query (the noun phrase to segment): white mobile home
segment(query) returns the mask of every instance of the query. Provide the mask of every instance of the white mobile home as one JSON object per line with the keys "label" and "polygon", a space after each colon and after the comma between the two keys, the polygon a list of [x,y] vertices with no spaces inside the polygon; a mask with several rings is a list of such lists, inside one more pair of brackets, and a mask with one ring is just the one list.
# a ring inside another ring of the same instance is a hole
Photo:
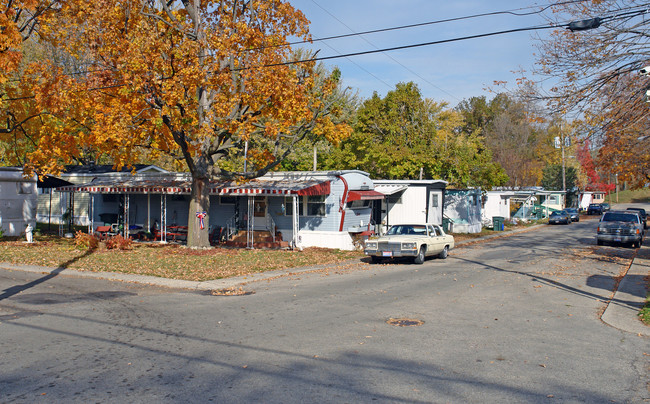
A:
{"label": "white mobile home", "polygon": [[37,192],[37,179],[35,175],[31,177],[24,178],[22,168],[15,168],[8,167],[4,168],[0,168],[0,228],[5,236],[20,236],[25,230],[27,224],[31,224],[32,228],[36,226]]}
{"label": "white mobile home", "polygon": [[377,224],[381,224],[384,228],[393,224],[408,223],[429,223],[441,225],[443,217],[443,209],[445,190],[448,182],[441,180],[373,180],[377,192],[384,194],[386,198],[375,204],[373,211],[373,221]]}

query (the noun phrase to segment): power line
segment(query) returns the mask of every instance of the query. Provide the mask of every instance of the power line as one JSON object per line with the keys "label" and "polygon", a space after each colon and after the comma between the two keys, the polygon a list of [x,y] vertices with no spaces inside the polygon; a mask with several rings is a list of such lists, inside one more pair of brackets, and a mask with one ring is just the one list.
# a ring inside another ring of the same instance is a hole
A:
{"label": "power line", "polygon": [[[299,64],[320,61],[379,53],[422,47],[462,41],[512,33],[560,28],[563,27],[568,28],[571,23],[564,23],[562,24],[551,24],[547,25],[526,27],[465,36],[421,43],[398,46],[336,55],[319,57],[308,59],[282,62],[250,67],[232,69],[232,71],[237,71]],[[599,20],[603,21],[614,20],[636,16],[644,15],[650,12],[650,9],[645,9],[635,12],[629,12],[602,18]],[[85,89],[89,91],[126,86],[125,84],[117,84],[105,87]],[[32,98],[33,97],[6,98],[2,101],[14,101]],[[65,75],[80,74],[84,74],[82,72]],[[107,69],[104,71],[115,70],[113,69]]]}
{"label": "power line", "polygon": [[[438,20],[392,27],[371,30],[346,34],[335,35],[321,38],[313,38],[310,40],[298,41],[289,43],[288,45],[294,45],[345,38],[349,37],[366,35],[420,27],[424,26],[465,20],[482,17],[508,14],[516,16],[524,16],[528,15],[539,14],[552,7],[560,5],[564,5],[584,2],[590,0],[571,0],[543,7],[539,10],[526,13],[518,13],[515,11],[525,10],[539,7],[537,6],[532,6],[509,10],[484,13]],[[329,12],[313,0],[312,2],[331,15]],[[336,19],[348,28],[346,24]]]}
{"label": "power line", "polygon": [[[411,69],[388,54],[383,53],[394,62],[398,64],[419,78],[433,87],[445,93],[458,101],[460,101],[456,96],[441,88],[437,86]],[[337,21],[354,33],[353,29],[327,10],[314,0],[310,0]],[[362,36],[360,36],[363,40],[377,49],[379,48]],[[367,72],[376,78],[375,74],[369,73],[366,69],[362,69]],[[355,62],[351,62],[358,66],[360,66]],[[385,84],[386,84],[383,80],[379,80]],[[325,43],[327,46],[331,46],[329,44]],[[349,57],[348,60],[352,61]]]}

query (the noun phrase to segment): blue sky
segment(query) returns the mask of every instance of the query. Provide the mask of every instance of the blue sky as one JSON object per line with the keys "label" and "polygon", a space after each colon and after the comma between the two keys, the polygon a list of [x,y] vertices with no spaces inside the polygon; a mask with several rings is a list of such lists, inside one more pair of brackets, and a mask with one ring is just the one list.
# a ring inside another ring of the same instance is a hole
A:
{"label": "blue sky", "polygon": [[[369,98],[375,90],[383,96],[400,82],[415,81],[425,97],[438,101],[447,101],[453,108],[462,100],[474,96],[486,95],[489,99],[494,95],[487,90],[497,80],[507,81],[512,88],[520,68],[530,72],[535,62],[535,50],[531,35],[546,35],[551,30],[543,30],[508,34],[457,42],[325,61],[326,65],[340,67],[345,85],[357,90],[362,97]],[[290,0],[291,4],[302,11],[311,22],[311,33],[314,38],[406,25],[501,11],[533,11],[528,7],[545,3],[532,1],[482,0]],[[320,50],[319,56],[327,56],[435,41],[511,29],[542,25],[546,23],[540,15],[523,16],[497,15],[394,31],[314,43],[311,48]]]}

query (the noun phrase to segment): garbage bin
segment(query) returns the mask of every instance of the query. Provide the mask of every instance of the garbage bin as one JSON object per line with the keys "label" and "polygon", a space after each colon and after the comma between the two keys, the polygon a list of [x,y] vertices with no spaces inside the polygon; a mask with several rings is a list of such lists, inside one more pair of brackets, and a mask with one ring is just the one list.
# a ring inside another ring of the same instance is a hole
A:
{"label": "garbage bin", "polygon": [[503,231],[504,229],[504,222],[505,218],[500,216],[494,216],[493,219],[493,230],[496,231]]}
{"label": "garbage bin", "polygon": [[445,233],[450,233],[451,231],[451,220],[448,218],[444,218],[443,216],[442,222],[442,226]]}

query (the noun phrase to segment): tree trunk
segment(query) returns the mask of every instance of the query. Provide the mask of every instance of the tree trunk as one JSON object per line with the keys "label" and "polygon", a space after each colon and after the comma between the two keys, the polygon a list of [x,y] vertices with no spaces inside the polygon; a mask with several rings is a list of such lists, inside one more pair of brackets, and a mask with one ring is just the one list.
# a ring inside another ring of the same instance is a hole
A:
{"label": "tree trunk", "polygon": [[188,247],[209,247],[209,212],[210,208],[209,189],[209,180],[206,178],[193,178],[192,183],[191,199],[189,205],[187,244]]}

